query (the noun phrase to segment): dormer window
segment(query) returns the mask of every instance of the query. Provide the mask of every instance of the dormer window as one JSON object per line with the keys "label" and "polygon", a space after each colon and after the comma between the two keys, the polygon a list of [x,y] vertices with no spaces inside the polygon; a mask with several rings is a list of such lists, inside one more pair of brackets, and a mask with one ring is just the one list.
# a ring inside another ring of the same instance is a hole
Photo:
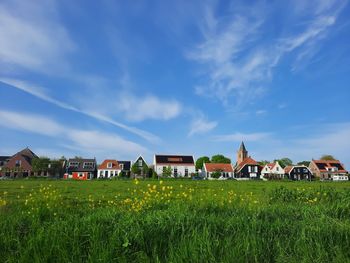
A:
{"label": "dormer window", "polygon": [[94,167],[94,163],[92,162],[84,162],[83,167],[85,169],[93,169]]}
{"label": "dormer window", "polygon": [[107,165],[107,168],[112,168],[112,164],[113,165],[110,161]]}
{"label": "dormer window", "polygon": [[69,162],[69,167],[71,167],[78,168],[79,164],[79,162]]}

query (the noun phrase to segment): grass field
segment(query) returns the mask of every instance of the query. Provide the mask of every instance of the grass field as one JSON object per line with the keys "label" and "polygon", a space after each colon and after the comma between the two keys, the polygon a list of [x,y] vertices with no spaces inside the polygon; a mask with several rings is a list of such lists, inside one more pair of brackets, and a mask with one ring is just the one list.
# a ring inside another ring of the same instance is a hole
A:
{"label": "grass field", "polygon": [[350,262],[350,183],[286,182],[192,181],[188,180],[144,181],[90,181],[86,182],[39,180],[0,181],[0,262]]}

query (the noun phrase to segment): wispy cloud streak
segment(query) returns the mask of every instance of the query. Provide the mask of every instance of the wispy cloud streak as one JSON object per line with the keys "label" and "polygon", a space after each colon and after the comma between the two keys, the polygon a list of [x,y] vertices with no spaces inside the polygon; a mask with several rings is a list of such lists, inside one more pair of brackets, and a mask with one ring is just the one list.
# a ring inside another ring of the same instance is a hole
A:
{"label": "wispy cloud streak", "polygon": [[59,107],[68,110],[80,113],[100,121],[106,122],[115,126],[121,128],[139,136],[151,142],[156,143],[160,141],[160,138],[153,134],[143,130],[130,126],[124,124],[116,121],[109,117],[95,112],[85,111],[87,110],[82,110],[64,102],[57,100],[53,98],[47,94],[45,89],[39,87],[33,86],[25,82],[13,79],[4,78],[0,78],[0,82],[8,85],[13,88],[21,90],[36,97]]}
{"label": "wispy cloud streak", "polygon": [[[307,8],[302,8],[294,13],[294,19],[299,22],[297,26],[292,25],[281,33],[271,38],[266,38],[264,32],[270,23],[268,14],[275,12],[273,5],[254,7],[239,13],[233,10],[229,10],[227,16],[216,16],[214,6],[208,6],[207,10],[203,15],[201,29],[203,40],[187,54],[188,58],[196,62],[203,67],[204,76],[200,84],[194,88],[198,95],[216,98],[226,106],[232,108],[241,108],[249,103],[254,101],[267,91],[268,82],[272,79],[274,71],[283,57],[293,53],[294,57],[294,63],[290,70],[296,70],[299,64],[304,64],[316,54],[321,40],[327,36],[330,28],[334,26],[338,16],[347,2],[339,0],[340,1],[320,1],[323,3],[314,2],[314,5]],[[303,16],[308,12],[308,20]],[[250,12],[251,9],[262,11]]]}

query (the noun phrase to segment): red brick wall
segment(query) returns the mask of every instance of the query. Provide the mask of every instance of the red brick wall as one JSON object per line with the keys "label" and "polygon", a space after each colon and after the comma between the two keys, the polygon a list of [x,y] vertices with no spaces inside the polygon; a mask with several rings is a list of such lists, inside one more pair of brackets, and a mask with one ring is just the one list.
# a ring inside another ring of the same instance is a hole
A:
{"label": "red brick wall", "polygon": [[[13,156],[6,165],[5,168],[13,169],[20,168],[24,171],[28,171],[31,172],[32,168],[32,167],[22,155],[18,154],[18,155]],[[16,166],[16,161],[19,160],[21,161],[21,166],[19,167]]]}

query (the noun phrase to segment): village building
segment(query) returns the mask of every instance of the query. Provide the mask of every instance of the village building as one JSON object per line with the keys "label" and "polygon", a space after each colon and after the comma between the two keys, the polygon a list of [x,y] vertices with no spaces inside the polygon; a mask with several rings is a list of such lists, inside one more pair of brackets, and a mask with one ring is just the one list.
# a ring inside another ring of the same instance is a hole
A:
{"label": "village building", "polygon": [[195,164],[194,157],[190,155],[154,155],[154,169],[157,174],[161,176],[167,174],[167,170],[170,170],[170,176],[173,177],[189,177],[196,172],[195,168]]}
{"label": "village building", "polygon": [[236,163],[234,172],[235,174],[235,178],[239,180],[258,179],[260,179],[261,168],[257,162],[252,158],[248,156],[248,152],[243,142],[242,142],[238,151],[237,152],[237,163]]}
{"label": "village building", "polygon": [[312,160],[309,165],[309,168],[314,175],[316,177],[320,179],[321,180],[330,180],[339,181],[348,180],[348,172],[345,168],[343,164],[338,160]]}
{"label": "village building", "polygon": [[64,178],[68,179],[83,180],[89,180],[95,178],[96,176],[97,169],[96,164],[96,159],[73,158],[66,161],[66,172],[64,176]]}
{"label": "village building", "polygon": [[111,178],[115,176],[118,176],[121,171],[122,171],[123,165],[119,164],[120,163],[116,160],[110,159],[106,159],[108,160],[104,160],[98,167],[97,176],[97,178]]}
{"label": "village building", "polygon": [[264,166],[261,171],[261,176],[268,179],[280,179],[284,178],[284,170],[279,163],[279,162],[276,161],[275,163],[269,163]]}
{"label": "village building", "polygon": [[133,168],[135,166],[139,172],[138,176],[145,177],[147,173],[147,171],[149,167],[147,163],[144,158],[140,155],[134,162],[132,165]]}
{"label": "village building", "polygon": [[4,160],[4,165],[2,168],[2,174],[6,176],[15,178],[18,177],[27,177],[31,175],[32,175],[32,161],[34,158],[38,158],[38,156],[27,147],[14,155],[5,161]]}
{"label": "village building", "polygon": [[303,165],[295,165],[293,166],[288,166],[284,168],[285,175],[288,179],[293,180],[298,180],[296,181],[303,180],[307,180],[311,181],[312,177],[312,173],[307,166]]}
{"label": "village building", "polygon": [[118,161],[119,165],[121,169],[121,171],[126,177],[130,177],[131,169],[132,162],[130,161]]}
{"label": "village building", "polygon": [[0,156],[0,177],[3,176],[5,176],[5,172],[4,174],[3,170],[5,167],[5,166],[11,157],[12,156]]}
{"label": "village building", "polygon": [[233,178],[234,176],[234,169],[232,165],[233,164],[221,163],[204,163],[203,166],[202,173],[202,177],[206,178],[207,179],[212,179],[214,178],[213,175],[219,175],[215,178],[218,179],[224,179]]}

